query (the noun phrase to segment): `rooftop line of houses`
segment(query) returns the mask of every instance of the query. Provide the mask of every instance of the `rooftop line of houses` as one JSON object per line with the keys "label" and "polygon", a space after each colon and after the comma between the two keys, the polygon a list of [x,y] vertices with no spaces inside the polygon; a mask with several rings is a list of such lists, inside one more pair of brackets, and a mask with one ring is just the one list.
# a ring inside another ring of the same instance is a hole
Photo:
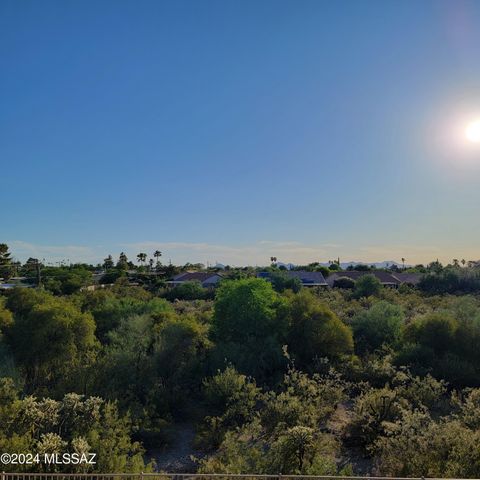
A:
{"label": "rooftop line of houses", "polygon": [[[416,273],[392,273],[381,270],[365,271],[343,271],[331,273],[326,279],[321,272],[300,271],[288,270],[281,271],[289,278],[297,278],[304,287],[310,287],[331,288],[335,287],[335,283],[339,278],[346,277],[354,281],[363,276],[369,274],[374,275],[384,287],[398,288],[401,284],[406,284],[412,286],[416,286],[422,278],[422,274]],[[170,280],[166,282],[168,286],[173,287],[178,286],[186,282],[198,281],[205,288],[215,288],[224,277],[222,273],[202,272],[184,272],[175,276]],[[34,286],[17,281],[11,281],[13,282],[0,284],[0,290],[4,290],[13,288],[17,286]],[[257,277],[269,280],[275,272],[264,271],[257,273]],[[99,285],[86,287],[86,289],[94,289],[100,286]],[[17,280],[25,280],[23,279],[14,279]]]}
{"label": "rooftop line of houses", "polygon": [[[404,283],[411,286],[416,286],[422,278],[422,274],[416,273],[392,273],[381,270],[365,271],[343,271],[331,273],[326,279],[321,272],[286,270],[283,272],[290,278],[298,278],[304,287],[316,287],[333,288],[337,279],[346,277],[354,281],[363,276],[368,274],[373,275],[378,279],[383,286],[388,287],[397,288]],[[185,272],[172,277],[174,278],[166,283],[173,287],[180,285],[186,282],[197,281],[201,283],[203,287],[208,288],[214,287],[224,278],[220,273],[198,272]],[[257,273],[257,277],[269,280],[274,272],[265,272]]]}

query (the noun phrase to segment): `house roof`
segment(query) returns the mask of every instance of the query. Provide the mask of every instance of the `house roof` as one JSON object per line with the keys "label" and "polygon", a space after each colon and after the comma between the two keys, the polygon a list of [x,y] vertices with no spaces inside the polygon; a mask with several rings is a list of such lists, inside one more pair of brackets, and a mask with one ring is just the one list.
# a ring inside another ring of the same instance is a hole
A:
{"label": "house roof", "polygon": [[210,279],[214,277],[221,277],[218,273],[204,272],[184,272],[173,277],[173,281],[175,282],[198,281],[203,283]]}
{"label": "house roof", "polygon": [[419,283],[423,276],[423,274],[419,273],[405,273],[401,272],[403,273],[396,273],[392,275],[397,278],[400,282],[401,283],[405,283],[413,285],[417,285]]}
{"label": "house roof", "polygon": [[[301,281],[303,285],[328,285],[322,273],[320,272],[300,271],[286,270],[282,270],[288,277],[293,278],[297,278]],[[261,278],[269,279],[274,272],[260,272],[256,275]]]}
{"label": "house roof", "polygon": [[303,284],[321,284],[326,285],[326,280],[321,272],[299,271],[288,271],[288,275],[292,278],[297,278],[302,281]]}
{"label": "house roof", "polygon": [[387,272],[380,270],[373,271],[346,271],[336,272],[329,275],[327,279],[327,283],[332,287],[335,281],[335,280],[341,277],[346,277],[351,279],[355,281],[359,278],[366,275],[374,275],[382,284],[391,285],[398,285],[403,282],[401,281],[393,275]]}

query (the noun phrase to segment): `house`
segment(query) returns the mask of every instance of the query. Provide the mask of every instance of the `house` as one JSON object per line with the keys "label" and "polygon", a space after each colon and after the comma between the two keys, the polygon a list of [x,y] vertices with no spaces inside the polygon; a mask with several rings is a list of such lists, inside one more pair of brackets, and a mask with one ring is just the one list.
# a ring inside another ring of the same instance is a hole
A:
{"label": "house", "polygon": [[206,272],[184,272],[173,277],[173,279],[166,282],[168,286],[174,287],[178,286],[186,282],[196,281],[201,283],[202,287],[207,288],[211,288],[216,287],[223,278],[222,276],[216,273]]}
{"label": "house", "polygon": [[393,276],[399,280],[401,285],[402,284],[403,284],[415,287],[418,285],[421,280],[423,276],[423,274],[419,273],[405,273],[401,272],[403,273],[394,273]]}
{"label": "house", "polygon": [[392,274],[388,272],[380,270],[374,270],[370,271],[342,271],[333,273],[329,275],[326,281],[328,285],[333,289],[335,282],[338,278],[345,277],[349,278],[354,281],[358,280],[361,277],[367,275],[374,275],[380,282],[384,287],[389,287],[398,288],[401,283],[404,283]]}
{"label": "house", "polygon": [[[301,271],[287,270],[281,270],[285,275],[290,278],[298,278],[301,282],[303,287],[327,287],[328,285],[322,273],[320,272]],[[259,272],[257,275],[258,278],[269,280],[274,272]]]}

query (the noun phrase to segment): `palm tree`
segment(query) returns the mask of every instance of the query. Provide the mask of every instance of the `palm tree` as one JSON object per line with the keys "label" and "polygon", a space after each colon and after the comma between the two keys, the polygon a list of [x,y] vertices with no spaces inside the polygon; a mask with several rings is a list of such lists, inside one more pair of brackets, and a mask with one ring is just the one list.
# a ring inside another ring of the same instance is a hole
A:
{"label": "palm tree", "polygon": [[462,266],[465,266],[466,262],[466,260],[464,259],[461,260]]}
{"label": "palm tree", "polygon": [[271,258],[270,256],[271,263],[276,263],[277,261],[277,257],[272,256]]}
{"label": "palm tree", "polygon": [[404,271],[405,269],[405,258],[401,258],[402,263],[403,267]]}
{"label": "palm tree", "polygon": [[139,253],[137,256],[138,262],[140,263],[144,263],[146,261],[147,255],[146,253]]}
{"label": "palm tree", "polygon": [[156,250],[153,255],[157,260],[157,264],[158,266],[160,262],[159,259],[162,255],[162,252],[158,250]]}

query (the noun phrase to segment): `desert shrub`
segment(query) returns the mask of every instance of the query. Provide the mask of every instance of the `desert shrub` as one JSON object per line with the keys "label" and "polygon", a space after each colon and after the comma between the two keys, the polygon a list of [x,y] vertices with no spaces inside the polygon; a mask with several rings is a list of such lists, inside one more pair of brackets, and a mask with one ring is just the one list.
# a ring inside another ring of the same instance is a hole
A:
{"label": "desert shrub", "polygon": [[373,351],[384,345],[395,347],[398,343],[401,336],[402,328],[404,321],[404,314],[402,308],[385,301],[380,301],[373,304],[371,308],[356,315],[352,321],[356,349],[358,353],[362,354]]}
{"label": "desert shrub", "polygon": [[164,297],[171,301],[176,300],[199,300],[208,298],[210,295],[210,291],[207,289],[202,287],[202,284],[198,281],[187,281],[173,288],[165,291]]}

